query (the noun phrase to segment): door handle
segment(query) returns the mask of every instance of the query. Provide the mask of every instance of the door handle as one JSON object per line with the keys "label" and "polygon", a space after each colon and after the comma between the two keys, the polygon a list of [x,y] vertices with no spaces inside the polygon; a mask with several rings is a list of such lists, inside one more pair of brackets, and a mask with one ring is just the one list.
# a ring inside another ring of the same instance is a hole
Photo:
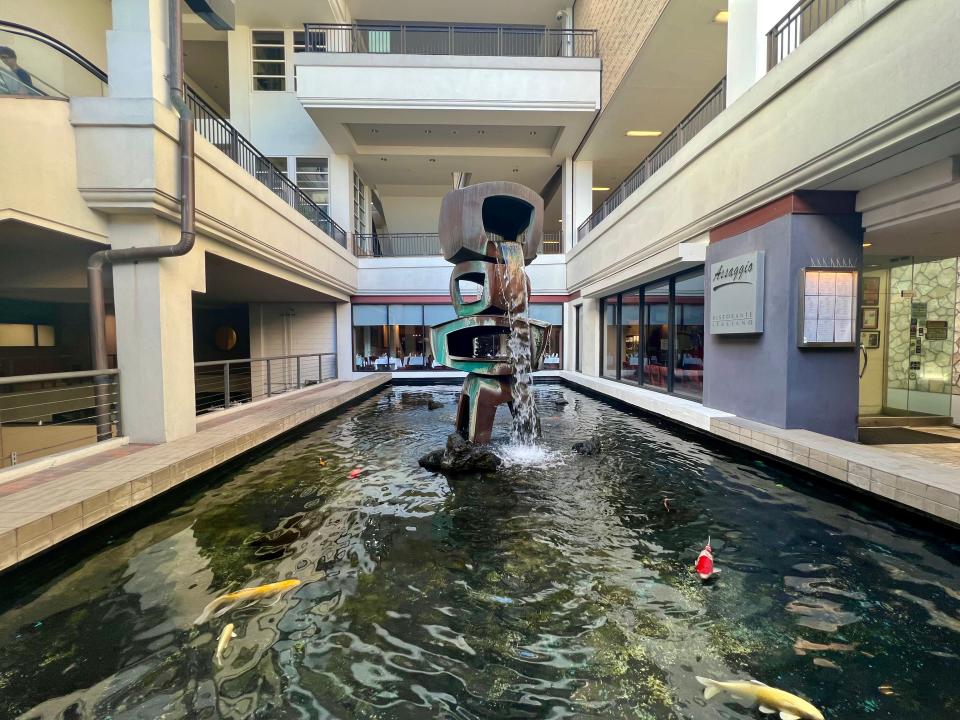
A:
{"label": "door handle", "polygon": [[865,348],[861,345],[859,349],[863,360],[861,368],[859,372],[859,378],[863,379],[862,378],[867,368],[868,364],[868,355],[866,352]]}

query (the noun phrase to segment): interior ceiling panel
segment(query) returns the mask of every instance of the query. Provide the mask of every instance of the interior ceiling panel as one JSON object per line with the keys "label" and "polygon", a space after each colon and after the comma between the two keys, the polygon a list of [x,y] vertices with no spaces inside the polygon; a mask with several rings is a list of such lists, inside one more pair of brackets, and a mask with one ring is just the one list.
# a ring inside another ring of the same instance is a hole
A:
{"label": "interior ceiling panel", "polygon": [[536,148],[548,150],[552,148],[561,129],[557,127],[543,126],[499,126],[479,127],[475,125],[401,124],[367,124],[351,123],[347,126],[357,146],[460,147]]}

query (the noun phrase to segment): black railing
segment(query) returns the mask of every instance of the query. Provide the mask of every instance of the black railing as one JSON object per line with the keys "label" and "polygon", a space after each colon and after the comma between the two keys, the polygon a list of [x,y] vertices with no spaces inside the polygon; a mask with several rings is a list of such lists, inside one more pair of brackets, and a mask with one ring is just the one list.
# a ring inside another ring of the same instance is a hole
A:
{"label": "black railing", "polygon": [[305,48],[308,52],[396,54],[477,56],[518,57],[574,57],[585,58],[598,56],[597,34],[595,30],[572,29],[532,28],[509,26],[475,26],[412,24],[364,24],[360,25],[305,23]]}
{"label": "black railing", "polygon": [[[355,236],[355,254],[359,257],[425,257],[441,255],[438,233],[393,233],[379,235],[367,234],[359,234]],[[539,253],[546,255],[562,253],[562,241],[559,233],[544,233]]]}
{"label": "black railing", "polygon": [[767,34],[767,69],[772,69],[829,19],[851,1],[849,0],[800,0]]}
{"label": "black railing", "polygon": [[307,219],[344,247],[347,243],[346,231],[328,216],[326,212],[295,184],[231,124],[221,116],[192,89],[188,87],[186,94],[187,103],[194,118],[195,130]]}
{"label": "black railing", "polygon": [[619,186],[613,190],[596,211],[578,227],[577,240],[582,240],[630,195],[634,192],[710,122],[726,108],[726,78],[723,78],[696,106],[659,144]]}

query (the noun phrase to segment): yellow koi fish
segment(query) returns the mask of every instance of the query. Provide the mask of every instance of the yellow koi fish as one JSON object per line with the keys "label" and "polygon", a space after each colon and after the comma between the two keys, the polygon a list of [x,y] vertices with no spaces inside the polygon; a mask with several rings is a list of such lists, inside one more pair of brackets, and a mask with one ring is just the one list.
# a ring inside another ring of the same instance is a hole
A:
{"label": "yellow koi fish", "polygon": [[727,692],[736,699],[750,705],[758,703],[760,712],[771,715],[779,713],[781,720],[824,720],[822,713],[807,701],[789,693],[763,684],[756,681],[739,681],[723,682],[701,677],[695,677],[704,687],[704,699],[709,700],[721,692]]}
{"label": "yellow koi fish", "polygon": [[220,596],[207,605],[199,617],[195,620],[195,624],[201,624],[206,621],[221,607],[248,600],[252,600],[284,593],[300,585],[302,581],[295,579],[290,579],[251,588],[246,588]]}
{"label": "yellow koi fish", "polygon": [[224,627],[219,639],[215,655],[215,660],[218,666],[222,666],[223,662],[223,654],[232,638],[236,637],[233,624],[229,623]]}

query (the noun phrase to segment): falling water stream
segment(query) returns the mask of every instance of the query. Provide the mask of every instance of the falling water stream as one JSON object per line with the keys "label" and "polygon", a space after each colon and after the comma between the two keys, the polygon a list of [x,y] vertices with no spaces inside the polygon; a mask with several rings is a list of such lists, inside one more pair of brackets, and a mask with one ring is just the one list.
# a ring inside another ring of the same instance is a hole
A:
{"label": "falling water stream", "polygon": [[510,296],[505,304],[511,331],[507,346],[514,371],[514,381],[511,388],[513,411],[513,426],[510,444],[521,447],[533,446],[539,434],[539,425],[532,390],[532,356],[529,319],[527,315],[528,299],[523,247],[520,243],[513,241],[497,243],[502,263],[498,262],[501,284],[508,296],[512,293],[522,293],[522,304]]}

